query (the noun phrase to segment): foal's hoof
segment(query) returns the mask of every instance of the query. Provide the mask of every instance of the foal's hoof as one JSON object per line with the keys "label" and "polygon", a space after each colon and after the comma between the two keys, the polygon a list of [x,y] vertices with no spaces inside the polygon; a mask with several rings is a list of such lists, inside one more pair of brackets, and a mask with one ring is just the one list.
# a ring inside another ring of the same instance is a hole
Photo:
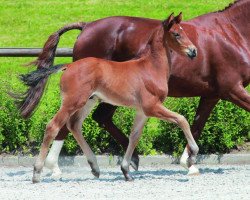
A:
{"label": "foal's hoof", "polygon": [[98,166],[96,162],[88,161],[89,164],[92,170],[91,169],[91,173],[96,177],[99,178],[100,174],[99,166]]}
{"label": "foal's hoof", "polygon": [[100,174],[100,171],[91,170],[91,173],[97,178],[99,178]]}
{"label": "foal's hoof", "polygon": [[38,177],[34,175],[32,179],[32,182],[33,184],[41,182],[40,181],[40,177]]}
{"label": "foal's hoof", "polygon": [[131,160],[130,164],[135,171],[138,171],[139,165],[139,157],[132,157]]}
{"label": "foal's hoof", "polygon": [[128,170],[125,170],[122,166],[121,169],[125,178],[125,180],[130,182],[134,180],[132,176],[130,175]]}
{"label": "foal's hoof", "polygon": [[189,166],[189,170],[188,175],[191,176],[195,176],[200,175],[199,169],[197,168],[193,165],[190,167]]}

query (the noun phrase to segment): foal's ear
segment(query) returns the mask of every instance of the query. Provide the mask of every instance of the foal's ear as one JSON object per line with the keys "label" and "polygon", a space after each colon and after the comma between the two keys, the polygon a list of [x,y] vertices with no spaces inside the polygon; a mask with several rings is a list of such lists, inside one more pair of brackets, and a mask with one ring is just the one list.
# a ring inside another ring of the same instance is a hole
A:
{"label": "foal's ear", "polygon": [[178,25],[182,20],[182,12],[180,12],[179,15],[174,18],[175,21]]}
{"label": "foal's ear", "polygon": [[170,13],[172,14],[166,19],[162,22],[163,26],[165,30],[170,30],[173,24],[174,17],[174,13]]}

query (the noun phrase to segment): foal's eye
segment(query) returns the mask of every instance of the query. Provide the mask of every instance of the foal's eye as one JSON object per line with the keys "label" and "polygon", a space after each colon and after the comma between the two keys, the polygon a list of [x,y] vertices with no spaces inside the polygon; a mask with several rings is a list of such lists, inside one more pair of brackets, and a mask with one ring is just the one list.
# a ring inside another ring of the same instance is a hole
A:
{"label": "foal's eye", "polygon": [[179,33],[175,32],[173,32],[174,37],[177,39],[179,39],[181,37]]}

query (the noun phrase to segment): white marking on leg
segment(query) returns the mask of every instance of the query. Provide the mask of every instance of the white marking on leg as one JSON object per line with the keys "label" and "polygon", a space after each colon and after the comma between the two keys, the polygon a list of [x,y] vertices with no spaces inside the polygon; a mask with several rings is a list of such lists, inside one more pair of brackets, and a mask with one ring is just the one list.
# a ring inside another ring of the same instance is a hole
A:
{"label": "white marking on leg", "polygon": [[58,165],[58,161],[59,155],[63,145],[64,141],[65,140],[54,140],[51,147],[48,155],[45,162],[45,166],[50,169],[52,170],[52,176],[56,178],[59,177],[62,173]]}
{"label": "white marking on leg", "polygon": [[189,170],[188,175],[200,175],[199,169],[197,168],[193,165],[190,167],[189,166]]}
{"label": "white marking on leg", "polygon": [[187,147],[185,148],[180,160],[180,165],[186,169],[188,169],[188,158],[189,156]]}

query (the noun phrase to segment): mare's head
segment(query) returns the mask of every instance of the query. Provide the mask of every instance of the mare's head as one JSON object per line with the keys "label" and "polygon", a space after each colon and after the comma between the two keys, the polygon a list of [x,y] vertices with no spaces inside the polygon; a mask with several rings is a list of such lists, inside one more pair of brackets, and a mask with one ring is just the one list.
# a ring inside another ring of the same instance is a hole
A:
{"label": "mare's head", "polygon": [[185,55],[192,59],[197,56],[197,49],[191,41],[190,41],[185,32],[181,26],[180,23],[182,20],[182,14],[181,12],[178,16],[174,17],[173,12],[167,19],[162,22],[162,23],[164,30],[165,40],[168,46],[175,51],[180,54]]}

